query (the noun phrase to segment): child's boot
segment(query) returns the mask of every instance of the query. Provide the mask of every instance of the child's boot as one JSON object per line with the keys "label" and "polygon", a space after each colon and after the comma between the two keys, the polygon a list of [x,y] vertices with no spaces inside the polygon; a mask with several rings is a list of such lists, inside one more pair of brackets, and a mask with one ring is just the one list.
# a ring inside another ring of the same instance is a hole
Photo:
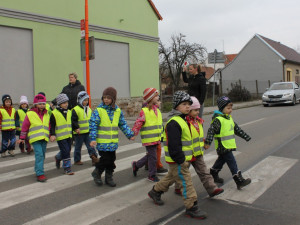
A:
{"label": "child's boot", "polygon": [[21,153],[25,153],[25,148],[24,150],[25,147],[23,143],[20,143],[19,146]]}
{"label": "child's boot", "polygon": [[6,152],[2,152],[4,153],[1,153],[1,157],[4,158],[6,157]]}
{"label": "child's boot", "polygon": [[74,173],[71,169],[70,166],[69,168],[65,168],[64,171],[66,175],[74,175]]}
{"label": "child's boot", "polygon": [[91,174],[93,178],[95,183],[99,186],[103,185],[102,178],[101,180],[102,171],[101,174],[97,168],[95,168]]}
{"label": "child's boot", "polygon": [[239,190],[243,187],[251,183],[251,179],[250,178],[244,179],[241,173],[241,171],[237,171],[239,172],[233,176],[233,178],[237,186],[238,191]]}
{"label": "child's boot", "polygon": [[117,186],[116,185],[116,184],[113,179],[113,171],[111,170],[106,170],[105,173],[105,183],[110,186],[113,187]]}
{"label": "child's boot", "polygon": [[148,192],[148,196],[153,200],[156,205],[163,205],[164,203],[161,199],[161,195],[165,192],[159,192],[154,190],[154,185],[152,189],[152,190]]}
{"label": "child's boot", "polygon": [[14,151],[12,150],[8,150],[8,154],[12,157],[16,156],[14,155]]}
{"label": "child's boot", "polygon": [[210,170],[210,174],[213,176],[215,184],[216,183],[224,184],[222,183],[224,183],[224,179],[219,177],[218,172],[219,174],[219,170],[218,170],[211,168]]}
{"label": "child's boot", "polygon": [[95,166],[96,164],[97,162],[98,164],[99,160],[95,154],[92,154],[90,157],[92,161],[92,166]]}
{"label": "child's boot", "polygon": [[188,218],[189,217],[197,219],[205,219],[207,217],[207,213],[199,209],[198,207],[197,200],[192,207],[188,209],[187,208],[185,214]]}

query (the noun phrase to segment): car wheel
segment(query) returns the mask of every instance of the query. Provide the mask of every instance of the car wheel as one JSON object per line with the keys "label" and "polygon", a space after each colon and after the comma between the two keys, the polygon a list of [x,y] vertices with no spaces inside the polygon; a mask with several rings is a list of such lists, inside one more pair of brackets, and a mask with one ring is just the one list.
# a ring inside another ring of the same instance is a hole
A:
{"label": "car wheel", "polygon": [[268,104],[263,104],[264,107],[268,107],[270,105]]}
{"label": "car wheel", "polygon": [[294,106],[296,103],[296,98],[297,97],[293,96],[293,101],[291,105]]}

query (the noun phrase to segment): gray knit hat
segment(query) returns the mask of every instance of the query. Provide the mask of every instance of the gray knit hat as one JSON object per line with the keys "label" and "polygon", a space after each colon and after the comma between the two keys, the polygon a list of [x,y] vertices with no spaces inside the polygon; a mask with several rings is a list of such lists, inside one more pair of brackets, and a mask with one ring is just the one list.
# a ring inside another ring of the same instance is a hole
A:
{"label": "gray knit hat", "polygon": [[191,103],[192,105],[193,103],[193,102],[190,96],[190,95],[183,91],[177,91],[173,96],[173,109],[177,109],[175,108],[181,103],[187,101]]}
{"label": "gray knit hat", "polygon": [[70,101],[69,100],[68,96],[66,94],[62,93],[63,94],[59,94],[56,98],[56,101],[58,106],[63,103],[66,102]]}
{"label": "gray knit hat", "polygon": [[82,104],[85,99],[89,99],[89,96],[86,91],[82,91],[78,93],[78,101],[79,105],[84,106]]}
{"label": "gray knit hat", "polygon": [[233,102],[226,96],[222,96],[217,99],[217,104],[220,112],[222,112],[225,107],[230,103]]}

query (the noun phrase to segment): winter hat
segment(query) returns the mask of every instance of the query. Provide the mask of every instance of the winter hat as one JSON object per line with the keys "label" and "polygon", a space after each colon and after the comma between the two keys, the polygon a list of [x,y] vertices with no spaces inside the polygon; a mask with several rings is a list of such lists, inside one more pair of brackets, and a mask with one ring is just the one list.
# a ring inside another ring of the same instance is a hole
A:
{"label": "winter hat", "polygon": [[191,98],[193,102],[193,103],[190,108],[191,110],[194,109],[200,109],[201,107],[201,106],[197,98],[193,96],[191,96]]}
{"label": "winter hat", "polygon": [[28,104],[28,100],[26,96],[21,96],[20,99],[20,105],[24,104]]}
{"label": "winter hat", "polygon": [[220,112],[222,112],[225,107],[230,103],[233,102],[226,96],[222,96],[217,99],[217,104]]}
{"label": "winter hat", "polygon": [[89,99],[89,95],[86,93],[88,92],[82,91],[78,93],[78,102],[82,107],[82,104],[85,99]]}
{"label": "winter hat", "polygon": [[40,94],[37,94],[34,98],[33,103],[34,105],[40,103],[45,103],[46,105],[46,97]]}
{"label": "winter hat", "polygon": [[46,94],[44,92],[40,92],[37,94],[40,94],[46,97]]}
{"label": "winter hat", "polygon": [[190,95],[183,91],[177,91],[173,96],[173,109],[177,109],[175,108],[181,103],[187,101],[191,103],[192,104],[193,102],[190,96]]}
{"label": "winter hat", "polygon": [[11,100],[11,104],[12,104],[12,100],[10,95],[6,94],[5,93],[2,97],[3,106],[5,101],[5,100],[10,99]]}
{"label": "winter hat", "polygon": [[102,99],[103,101],[103,96],[107,96],[111,97],[112,101],[112,102],[111,106],[114,107],[115,105],[116,100],[117,96],[117,92],[115,88],[111,87],[106,88],[103,92]]}
{"label": "winter hat", "polygon": [[143,99],[148,103],[156,96],[159,94],[158,90],[154,88],[146,88],[143,93]]}
{"label": "winter hat", "polygon": [[59,94],[56,98],[56,101],[58,106],[61,104],[69,101],[69,99],[67,95],[63,93]]}

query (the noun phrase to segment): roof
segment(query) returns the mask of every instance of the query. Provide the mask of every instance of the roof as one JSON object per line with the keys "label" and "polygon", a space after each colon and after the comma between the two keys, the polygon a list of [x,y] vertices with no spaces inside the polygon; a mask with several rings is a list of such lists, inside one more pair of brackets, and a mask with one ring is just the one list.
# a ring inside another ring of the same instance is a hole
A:
{"label": "roof", "polygon": [[208,80],[211,78],[215,71],[214,72],[214,68],[211,67],[201,66],[201,72],[205,72],[206,74],[205,73],[205,78]]}
{"label": "roof", "polygon": [[284,60],[295,63],[300,64],[300,54],[295,50],[285,45],[281,44],[281,43],[270,39],[258,34],[255,35],[266,44],[278,55]]}
{"label": "roof", "polygon": [[160,14],[155,5],[152,1],[153,0],[148,0],[149,3],[157,16],[159,20],[163,20],[162,16]]}
{"label": "roof", "polygon": [[238,55],[236,54],[226,54],[225,57],[225,65],[229,64],[230,62],[234,60],[234,58]]}

